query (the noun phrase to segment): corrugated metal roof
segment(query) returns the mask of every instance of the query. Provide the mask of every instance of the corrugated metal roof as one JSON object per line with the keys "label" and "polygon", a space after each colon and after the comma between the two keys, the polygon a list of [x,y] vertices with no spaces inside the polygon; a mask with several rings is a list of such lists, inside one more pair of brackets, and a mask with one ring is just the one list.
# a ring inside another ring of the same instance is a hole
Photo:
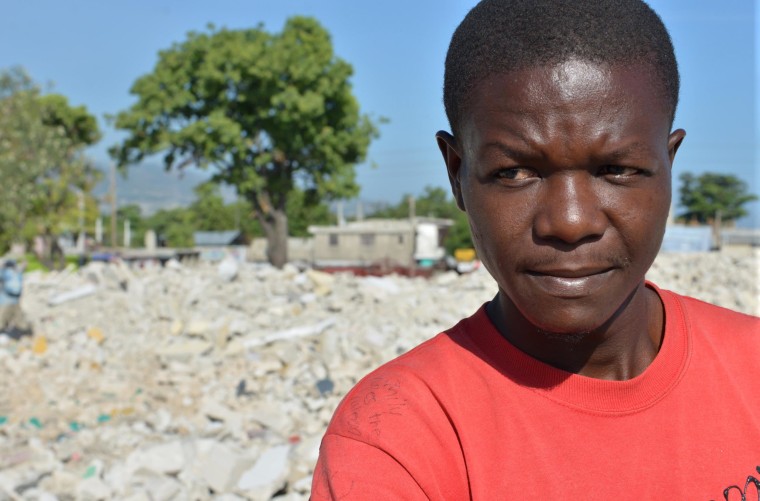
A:
{"label": "corrugated metal roof", "polygon": [[227,231],[204,231],[194,232],[193,235],[194,241],[196,246],[219,246],[230,245],[240,235],[240,231],[234,230],[229,230]]}

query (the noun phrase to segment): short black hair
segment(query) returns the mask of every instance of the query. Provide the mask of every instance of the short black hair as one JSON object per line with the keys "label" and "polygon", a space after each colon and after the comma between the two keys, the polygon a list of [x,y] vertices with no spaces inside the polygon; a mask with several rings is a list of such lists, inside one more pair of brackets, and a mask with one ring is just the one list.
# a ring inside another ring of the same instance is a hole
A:
{"label": "short black hair", "polygon": [[645,63],[652,69],[654,77],[661,82],[663,95],[669,108],[671,124],[674,117],[679,95],[679,73],[671,39],[659,16],[642,0],[483,0],[470,11],[453,34],[445,61],[444,92],[444,104],[452,131],[456,135],[473,89],[480,81],[495,75],[532,67],[558,64],[573,58],[604,64],[618,64]]}

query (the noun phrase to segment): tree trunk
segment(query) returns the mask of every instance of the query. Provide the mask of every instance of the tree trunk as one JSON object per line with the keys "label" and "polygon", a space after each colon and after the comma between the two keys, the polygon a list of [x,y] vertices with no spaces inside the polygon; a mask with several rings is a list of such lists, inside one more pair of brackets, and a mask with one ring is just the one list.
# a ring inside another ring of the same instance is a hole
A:
{"label": "tree trunk", "polygon": [[35,250],[38,260],[46,267],[50,270],[59,270],[65,268],[65,259],[64,254],[55,237],[50,231],[46,230],[43,234],[38,236],[40,240],[40,244]]}
{"label": "tree trunk", "polygon": [[270,264],[281,270],[288,260],[288,220],[285,211],[281,209],[272,209],[267,215],[263,216],[259,215],[259,220],[267,238],[267,258]]}

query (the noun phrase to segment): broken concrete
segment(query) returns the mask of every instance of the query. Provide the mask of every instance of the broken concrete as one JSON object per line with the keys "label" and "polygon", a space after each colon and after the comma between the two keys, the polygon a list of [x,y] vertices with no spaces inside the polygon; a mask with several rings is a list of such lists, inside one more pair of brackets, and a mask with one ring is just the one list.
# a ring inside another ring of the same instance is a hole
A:
{"label": "broken concrete", "polygon": [[[494,281],[483,271],[461,276],[447,272],[428,279],[391,276],[363,278],[288,267],[280,271],[267,266],[233,263],[188,267],[176,262],[164,268],[129,269],[117,264],[92,263],[80,270],[28,274],[21,305],[34,330],[34,337],[3,337],[0,350],[0,418],[0,499],[118,499],[137,500],[176,499],[308,499],[310,482],[322,434],[337,404],[350,388],[369,371],[469,315],[497,292]],[[746,312],[758,314],[760,250],[738,253],[660,255],[649,276],[660,286]],[[34,349],[42,338],[46,349]]]}

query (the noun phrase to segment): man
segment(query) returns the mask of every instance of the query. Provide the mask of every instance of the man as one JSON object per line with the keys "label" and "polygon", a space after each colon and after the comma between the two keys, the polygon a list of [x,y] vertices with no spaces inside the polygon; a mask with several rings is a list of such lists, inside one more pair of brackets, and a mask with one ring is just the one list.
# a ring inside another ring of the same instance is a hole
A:
{"label": "man", "polygon": [[313,485],[312,499],[732,499],[760,486],[760,401],[755,388],[760,380],[760,320],[662,290],[643,280],[661,245],[670,203],[672,162],[686,132],[671,129],[678,97],[679,78],[671,41],[658,16],[640,0],[484,0],[471,11],[453,35],[445,66],[444,100],[452,131],[436,134],[457,203],[468,216],[478,256],[500,286],[497,295],[470,318],[365,377],[342,401],[323,439]]}
{"label": "man", "polygon": [[26,331],[26,322],[23,316],[19,303],[21,296],[23,284],[23,273],[14,259],[7,259],[0,270],[0,333],[5,333],[12,337],[17,337]]}

